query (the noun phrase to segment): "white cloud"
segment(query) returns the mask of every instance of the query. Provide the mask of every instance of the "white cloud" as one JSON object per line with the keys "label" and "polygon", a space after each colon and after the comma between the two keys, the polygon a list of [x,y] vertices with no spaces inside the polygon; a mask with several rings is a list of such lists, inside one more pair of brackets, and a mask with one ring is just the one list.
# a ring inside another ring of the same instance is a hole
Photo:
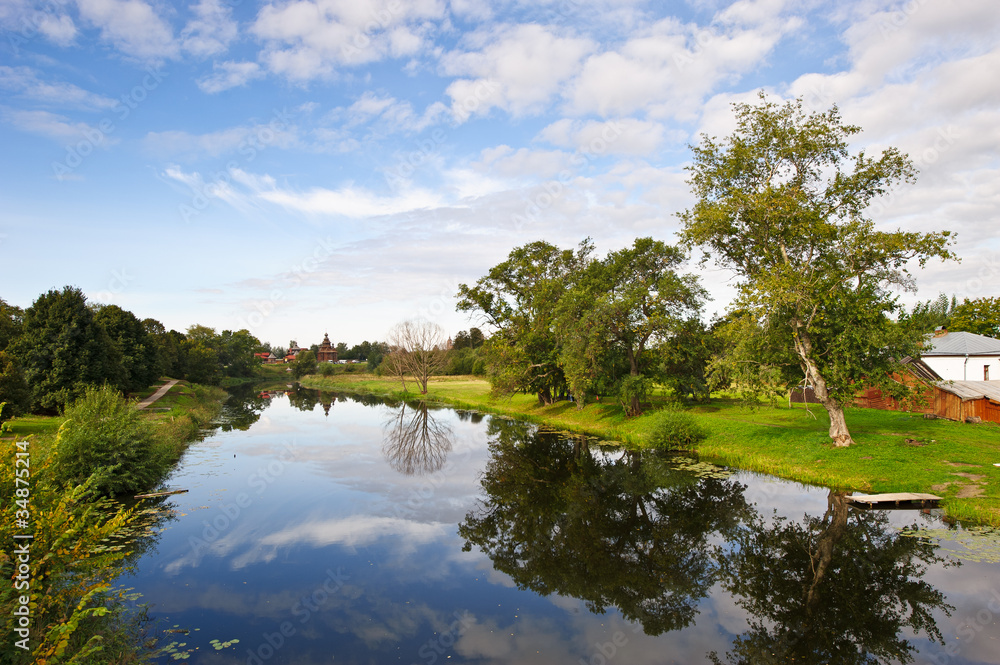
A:
{"label": "white cloud", "polygon": [[49,105],[78,108],[88,110],[107,110],[117,106],[118,100],[87,91],[70,83],[49,83],[41,80],[35,71],[27,67],[16,67],[0,66],[0,87],[19,93],[23,97]]}
{"label": "white cloud", "polygon": [[[537,139],[559,146],[590,153],[629,155],[649,155],[658,150],[666,139],[667,135],[664,125],[658,122],[623,118],[602,122],[565,119],[557,121],[546,127],[538,134]],[[687,135],[675,132],[669,136],[674,141],[683,140]]]}
{"label": "white cloud", "polygon": [[244,86],[251,81],[263,77],[264,73],[260,65],[254,62],[247,62],[228,61],[213,64],[213,73],[197,80],[198,87],[204,92],[212,95],[232,88]]}
{"label": "white cloud", "polygon": [[683,23],[674,18],[667,18],[641,30],[619,48],[591,56],[568,94],[570,109],[579,114],[596,113],[606,117],[644,112],[652,117],[688,120],[696,117],[704,98],[720,85],[759,67],[783,37],[801,26],[801,18],[784,15],[784,2],[761,0],[757,2],[740,2],[718,15],[709,28]]}
{"label": "white cloud", "polygon": [[296,81],[304,81],[332,75],[338,68],[383,60],[388,57],[397,58],[417,55],[423,48],[433,25],[429,21],[443,18],[445,11],[443,3],[436,0],[418,0],[403,2],[396,0],[357,0],[353,2],[341,2],[337,0],[292,0],[281,3],[270,2],[261,9],[250,31],[267,43],[262,59],[272,71]]}
{"label": "white cloud", "polygon": [[229,128],[203,134],[193,134],[180,130],[171,130],[160,132],[149,132],[143,141],[147,150],[163,156],[184,156],[189,158],[214,157],[237,151],[243,156],[256,155],[259,151],[274,147],[286,149],[298,143],[297,128],[277,119],[270,122]]}
{"label": "white cloud", "polygon": [[596,47],[591,40],[572,36],[560,36],[547,26],[529,25],[501,26],[490,32],[477,33],[468,37],[466,48],[445,54],[440,61],[444,75],[462,77],[450,84],[446,92],[452,101],[452,111],[456,119],[464,120],[473,115],[485,115],[495,106],[517,116],[541,112],[557,97],[565,83],[579,72],[583,58]]}
{"label": "white cloud", "polygon": [[237,23],[231,19],[231,8],[223,5],[222,0],[203,0],[191,8],[196,17],[189,21],[181,33],[182,44],[184,49],[196,56],[203,57],[219,54],[226,51],[231,43],[237,36]]}
{"label": "white cloud", "polygon": [[64,7],[55,2],[35,3],[28,0],[6,0],[0,4],[0,27],[10,32],[6,39],[16,52],[17,47],[38,34],[44,35],[49,41],[63,47],[71,45],[79,34],[73,19],[64,12]]}
{"label": "white cloud", "polygon": [[288,209],[312,215],[320,215],[358,219],[389,215],[397,215],[413,211],[438,207],[441,203],[440,195],[421,189],[412,189],[388,196],[380,196],[368,190],[350,185],[346,185],[337,189],[313,188],[302,193],[288,190],[261,191],[257,194],[261,199]]}
{"label": "white cloud", "polygon": [[102,39],[113,44],[123,54],[142,60],[157,60],[176,57],[178,53],[178,45],[174,38],[172,28],[154,9],[151,5],[141,0],[76,0],[81,18],[100,29]]}
{"label": "white cloud", "polygon": [[54,140],[68,142],[84,140],[90,145],[104,148],[119,142],[99,129],[99,128],[84,122],[74,122],[64,116],[41,110],[17,110],[0,107],[4,120],[21,130],[47,137]]}

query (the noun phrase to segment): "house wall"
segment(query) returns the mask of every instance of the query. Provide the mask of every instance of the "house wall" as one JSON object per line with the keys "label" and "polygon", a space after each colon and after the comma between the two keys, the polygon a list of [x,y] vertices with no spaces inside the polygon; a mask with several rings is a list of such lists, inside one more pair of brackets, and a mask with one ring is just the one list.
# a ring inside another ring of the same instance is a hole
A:
{"label": "house wall", "polygon": [[967,366],[965,356],[922,356],[921,360],[934,370],[945,380],[962,381],[960,380],[979,381],[984,380],[984,366],[989,366],[989,380],[1000,380],[1000,356],[969,356]]}

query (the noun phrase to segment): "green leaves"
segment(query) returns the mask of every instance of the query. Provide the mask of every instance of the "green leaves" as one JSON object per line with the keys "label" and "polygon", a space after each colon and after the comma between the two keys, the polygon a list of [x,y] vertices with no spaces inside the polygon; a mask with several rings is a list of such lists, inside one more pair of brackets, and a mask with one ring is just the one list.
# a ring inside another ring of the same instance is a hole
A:
{"label": "green leaves", "polygon": [[[748,392],[759,393],[764,386],[791,380],[787,368],[795,366],[816,385],[818,395],[833,417],[864,383],[874,383],[896,394],[902,389],[888,378],[900,367],[895,359],[914,353],[918,333],[893,326],[887,315],[896,309],[890,288],[913,289],[909,265],[923,266],[930,258],[953,259],[951,232],[923,233],[879,230],[864,214],[871,201],[901,182],[913,182],[916,172],[908,158],[892,147],[875,157],[848,154],[848,139],[861,129],[843,124],[836,106],[823,113],[806,113],[801,99],[779,104],[767,101],[761,92],[759,104],[734,104],[738,130],[722,141],[706,138],[695,148],[689,183],[699,199],[693,208],[680,214],[683,223],[682,240],[689,246],[699,245],[720,265],[733,271],[739,280],[740,327],[729,327],[733,343],[715,364],[716,376],[729,376]],[[850,442],[846,430],[835,433],[831,424],[831,437]]]}

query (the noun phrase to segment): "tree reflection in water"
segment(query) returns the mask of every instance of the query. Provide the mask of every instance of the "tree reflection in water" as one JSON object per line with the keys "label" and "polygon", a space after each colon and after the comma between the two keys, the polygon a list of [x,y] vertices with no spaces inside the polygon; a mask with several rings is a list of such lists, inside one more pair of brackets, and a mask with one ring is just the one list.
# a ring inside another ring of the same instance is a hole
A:
{"label": "tree reflection in water", "polygon": [[671,468],[669,460],[653,453],[625,452],[615,455],[595,455],[584,439],[539,432],[531,425],[493,418],[488,427],[492,455],[481,481],[486,495],[478,509],[468,514],[459,529],[467,551],[475,544],[491,558],[495,568],[511,576],[518,586],[546,595],[554,593],[582,598],[592,611],[602,613],[610,606],[617,607],[628,620],[640,622],[646,633],[655,635],[687,626],[696,617],[698,601],[706,597],[716,579],[718,570],[709,541],[713,534],[731,534],[751,511],[744,498],[744,486],[731,479],[700,477]]}
{"label": "tree reflection in water", "polygon": [[433,417],[425,402],[407,405],[404,401],[383,426],[383,438],[382,451],[383,455],[393,469],[405,475],[422,475],[436,472],[443,467],[453,444],[453,432],[449,426]]}
{"label": "tree reflection in water", "polygon": [[[943,641],[931,611],[951,612],[943,594],[921,579],[928,565],[944,561],[935,552],[935,545],[922,539],[905,536],[890,526],[884,513],[849,509],[845,493],[830,491],[827,512],[821,517],[805,516],[800,523],[776,517],[768,522],[755,515],[719,553],[724,586],[738,598],[737,603],[749,612],[749,630],[735,640],[726,660],[731,663],[752,664],[788,663],[862,665],[891,662],[908,663],[913,661],[913,647],[900,633],[905,628],[916,634],[923,632],[933,641]],[[713,652],[709,658],[716,664],[724,662]]]}

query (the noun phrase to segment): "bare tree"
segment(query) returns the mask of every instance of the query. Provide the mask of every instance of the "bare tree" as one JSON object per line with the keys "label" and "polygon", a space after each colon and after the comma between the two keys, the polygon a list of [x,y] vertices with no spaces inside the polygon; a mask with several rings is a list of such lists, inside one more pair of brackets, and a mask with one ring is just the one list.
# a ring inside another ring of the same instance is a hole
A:
{"label": "bare tree", "polygon": [[444,330],[437,324],[421,320],[409,320],[397,324],[389,332],[387,341],[392,349],[390,356],[396,355],[394,367],[401,378],[403,373],[412,375],[420,385],[422,394],[426,394],[429,377],[443,369],[446,362],[446,339]]}
{"label": "bare tree", "polygon": [[436,472],[442,468],[452,447],[453,433],[449,426],[436,420],[431,416],[426,404],[421,403],[411,409],[407,418],[405,402],[385,424],[382,452],[389,464],[397,471],[406,475],[422,475]]}

